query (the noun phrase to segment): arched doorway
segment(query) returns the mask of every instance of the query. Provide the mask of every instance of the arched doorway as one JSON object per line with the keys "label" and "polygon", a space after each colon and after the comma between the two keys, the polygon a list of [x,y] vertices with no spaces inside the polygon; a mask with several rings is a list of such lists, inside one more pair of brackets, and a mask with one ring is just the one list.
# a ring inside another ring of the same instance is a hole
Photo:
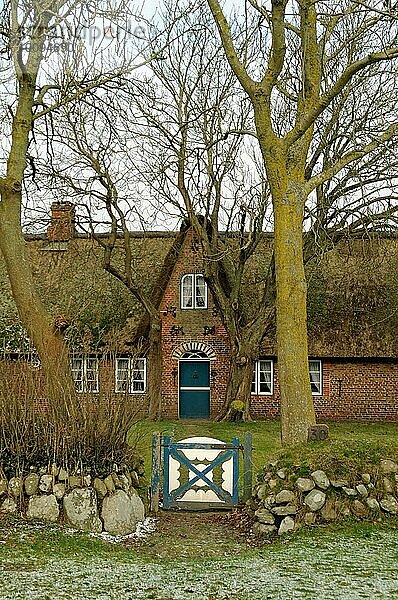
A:
{"label": "arched doorway", "polygon": [[195,343],[189,344],[185,343],[179,350],[174,352],[174,357],[179,359],[179,414],[180,418],[193,419],[206,419],[210,417],[210,361],[215,358],[214,350],[202,343]]}

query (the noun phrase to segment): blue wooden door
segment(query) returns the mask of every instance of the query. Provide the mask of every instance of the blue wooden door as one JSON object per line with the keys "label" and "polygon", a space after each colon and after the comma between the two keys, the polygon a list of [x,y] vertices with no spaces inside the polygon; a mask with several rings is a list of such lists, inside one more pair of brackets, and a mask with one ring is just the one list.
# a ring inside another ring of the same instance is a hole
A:
{"label": "blue wooden door", "polygon": [[179,388],[180,418],[209,418],[210,414],[210,361],[196,361],[180,361]]}

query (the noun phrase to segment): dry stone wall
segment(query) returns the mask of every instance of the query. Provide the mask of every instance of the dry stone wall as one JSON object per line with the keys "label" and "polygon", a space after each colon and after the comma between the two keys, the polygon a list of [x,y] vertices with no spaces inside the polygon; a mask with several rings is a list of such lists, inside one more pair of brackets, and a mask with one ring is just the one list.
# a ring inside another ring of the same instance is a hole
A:
{"label": "dry stone wall", "polygon": [[370,472],[339,479],[333,477],[320,469],[311,471],[303,476],[303,467],[282,468],[276,463],[271,463],[258,475],[258,482],[253,491],[253,496],[246,504],[245,510],[253,519],[253,533],[259,536],[281,535],[293,531],[303,524],[309,525],[326,523],[350,516],[360,519],[368,519],[379,518],[381,514],[390,515],[398,515],[398,464],[395,460],[384,459]]}
{"label": "dry stone wall", "polygon": [[71,473],[65,468],[54,464],[49,467],[36,468],[32,467],[30,473],[25,476],[16,474],[8,479],[0,470],[0,513],[22,513],[29,519],[37,519],[53,522],[59,521],[79,530],[99,533],[103,531],[116,535],[126,535],[135,532],[137,523],[145,519],[144,505],[137,490],[144,471],[138,466],[137,470],[129,469],[126,465],[120,466],[116,464],[105,478],[93,477],[89,472]]}

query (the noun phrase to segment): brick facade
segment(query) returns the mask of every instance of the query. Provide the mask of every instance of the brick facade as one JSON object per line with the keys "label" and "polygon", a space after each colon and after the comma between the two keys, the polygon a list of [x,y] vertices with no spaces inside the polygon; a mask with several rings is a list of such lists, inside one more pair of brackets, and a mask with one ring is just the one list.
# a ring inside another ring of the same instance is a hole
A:
{"label": "brick facade", "polygon": [[[160,310],[162,317],[162,343],[163,365],[162,397],[163,403],[163,417],[178,418],[179,410],[178,400],[179,390],[179,359],[173,357],[178,351],[182,344],[187,345],[191,343],[203,343],[215,353],[215,359],[210,360],[210,416],[215,417],[221,410],[226,391],[230,357],[230,349],[229,338],[209,292],[208,297],[208,304],[207,309],[180,309],[180,295],[181,279],[186,273],[203,273],[203,262],[198,243],[191,229],[186,237],[160,305]],[[214,327],[215,334],[205,334],[205,327],[212,329]],[[170,307],[175,307],[175,317],[170,311]],[[182,328],[176,332],[172,328]]]}
{"label": "brick facade", "polygon": [[[313,396],[316,415],[318,421],[345,420],[370,421],[398,421],[398,361],[376,359],[358,360],[350,359],[328,359],[322,359],[323,387],[321,396]],[[270,396],[251,396],[251,412],[254,418],[260,419],[269,418],[275,418],[279,416],[279,388],[277,363],[274,362],[274,394]]]}

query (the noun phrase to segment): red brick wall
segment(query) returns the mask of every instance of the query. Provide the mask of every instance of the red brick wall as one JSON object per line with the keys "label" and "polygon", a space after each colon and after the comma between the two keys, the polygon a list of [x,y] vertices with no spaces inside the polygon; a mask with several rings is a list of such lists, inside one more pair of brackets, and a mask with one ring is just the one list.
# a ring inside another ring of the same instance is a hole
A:
{"label": "red brick wall", "polygon": [[[1,376],[7,387],[10,398],[24,398],[29,399],[34,397],[36,406],[40,409],[45,409],[49,406],[46,397],[46,386],[44,377],[41,369],[33,367],[30,361],[26,357],[22,356],[19,358],[7,358],[1,362]],[[130,403],[136,412],[138,418],[147,416],[148,413],[149,401],[147,394],[130,394],[126,395],[115,392],[115,364],[113,359],[106,356],[99,359],[99,394],[94,394],[93,397],[105,396],[112,397],[115,402],[121,404],[126,401]],[[85,394],[79,394],[82,398]]]}
{"label": "red brick wall", "polygon": [[[210,293],[208,295],[208,309],[180,309],[180,288],[181,278],[188,273],[198,273],[203,272],[203,262],[202,255],[193,232],[189,231],[185,240],[160,306],[162,317],[162,338],[163,370],[162,393],[164,417],[174,418],[178,417],[178,359],[173,358],[173,353],[182,343],[197,342],[202,342],[214,350],[216,357],[210,364],[210,369],[213,374],[210,379],[210,409],[211,417],[215,417],[220,412],[225,395],[229,368],[230,352],[229,339]],[[215,334],[209,335],[204,335],[204,326],[215,327]],[[176,335],[170,331],[173,326],[182,327],[184,333]],[[176,317],[166,311],[169,306],[176,307]]]}
{"label": "red brick wall", "polygon": [[[359,361],[343,360],[322,360],[323,382],[323,396],[313,396],[316,414],[318,422],[332,420],[385,421],[398,421],[398,362]],[[279,385],[277,373],[277,364],[274,364],[274,396],[251,396],[251,411],[254,418],[273,418],[279,416]]]}
{"label": "red brick wall", "polygon": [[316,404],[319,414],[325,419],[337,419],[377,421],[389,420],[398,421],[398,362],[342,361],[329,362],[329,371],[328,376],[330,388],[330,392],[327,399]]}
{"label": "red brick wall", "polygon": [[[398,362],[381,362],[342,360],[324,361],[322,362],[323,378],[323,396],[313,396],[318,421],[343,420],[376,421],[398,421]],[[10,390],[10,397],[17,398],[29,394],[28,389],[34,389],[37,406],[45,407],[45,387],[41,370],[31,366],[27,360],[3,360],[1,374]],[[208,336],[203,340],[216,352],[216,360],[211,361],[211,370],[217,369],[217,377],[211,377],[211,417],[216,416],[221,408],[226,389],[229,366],[228,340],[222,327],[218,327],[216,336]],[[163,416],[169,418],[178,418],[178,361],[171,358],[172,351],[182,342],[195,341],[193,337],[181,336],[175,337],[165,334],[163,349],[164,353],[163,396]],[[276,418],[279,416],[279,395],[278,366],[274,363],[274,394],[270,396],[251,396],[251,413],[254,419]],[[101,394],[113,394],[116,402],[121,402],[124,396],[114,393],[114,364],[112,359],[102,358],[99,365]],[[128,400],[136,406],[138,415],[146,416],[148,407],[148,398],[146,394],[128,395]],[[170,315],[166,319],[166,327],[170,327]],[[199,335],[198,340],[203,341]]]}

